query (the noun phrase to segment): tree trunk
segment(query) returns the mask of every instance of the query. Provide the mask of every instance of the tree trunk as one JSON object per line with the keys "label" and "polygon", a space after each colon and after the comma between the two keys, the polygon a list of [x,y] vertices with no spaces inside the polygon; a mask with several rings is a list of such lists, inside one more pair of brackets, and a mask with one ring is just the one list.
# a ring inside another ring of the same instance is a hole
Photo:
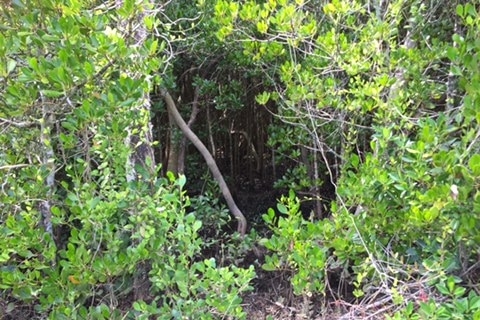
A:
{"label": "tree trunk", "polygon": [[223,177],[214,159],[208,150],[202,142],[188,126],[183,119],[177,109],[173,99],[166,89],[161,89],[161,93],[165,101],[169,113],[173,118],[180,129],[190,142],[194,145],[204,158],[214,178],[217,182],[230,210],[238,222],[237,230],[243,239],[246,232],[247,222],[243,214],[237,206]]}
{"label": "tree trunk", "polygon": [[45,103],[42,100],[42,117],[40,138],[43,149],[42,159],[43,165],[48,170],[48,174],[45,180],[45,184],[47,187],[47,191],[46,200],[42,201],[39,206],[39,210],[42,216],[42,221],[46,232],[51,236],[52,240],[55,240],[53,235],[52,214],[51,210],[52,204],[52,198],[54,193],[55,183],[55,173],[56,169],[55,165],[54,152],[51,143],[51,132],[55,119],[54,113],[49,111]]}
{"label": "tree trunk", "polygon": [[[446,105],[446,112],[449,116],[449,123],[453,123],[454,116],[453,112],[456,104],[456,99],[458,94],[457,90],[458,86],[458,77],[454,75],[453,70],[453,62],[450,62],[450,69],[447,80]],[[459,25],[458,21],[458,17],[454,14],[454,34],[462,35]],[[453,45],[455,48],[459,46],[454,40]]]}
{"label": "tree trunk", "polygon": [[[154,175],[156,166],[152,144],[152,126],[149,118],[145,120],[145,117],[149,117],[151,108],[151,103],[148,91],[144,91],[141,100],[141,104],[133,108],[132,113],[135,114],[132,125],[127,129],[128,133],[125,143],[131,149],[131,153],[127,161],[126,170],[126,179],[128,183],[142,180],[148,183]],[[133,277],[133,288],[134,300],[147,300],[150,290],[150,284],[148,276],[148,271],[149,267],[147,262],[140,262]],[[140,47],[144,44],[148,34],[144,24],[144,20],[147,10],[142,10],[144,11],[135,17],[135,21],[138,25],[133,34],[133,46]],[[126,21],[119,21],[119,27],[128,31],[129,25]],[[137,173],[136,168],[142,168],[144,172],[148,172],[148,177]],[[123,0],[115,0],[116,8],[120,9],[123,5]],[[137,215],[136,207],[130,208],[130,215]],[[126,43],[130,39],[125,39]],[[130,34],[127,31],[126,35]]]}
{"label": "tree trunk", "polygon": [[166,172],[172,172],[176,177],[179,172],[178,163],[179,165],[179,153],[180,145],[178,142],[178,138],[176,135],[176,128],[175,121],[169,113],[168,115],[169,129],[166,154],[167,162]]}
{"label": "tree trunk", "polygon": [[[178,157],[177,161],[177,165],[178,173],[180,174],[184,174],[185,168],[185,163],[186,151],[188,140],[185,135],[184,137],[183,135],[179,148]],[[198,102],[199,96],[199,88],[195,89],[194,96],[192,104],[192,109],[189,121],[188,121],[187,125],[190,129],[192,127],[194,123],[199,112],[199,106],[198,108],[199,100]],[[169,112],[169,120],[171,116]]]}
{"label": "tree trunk", "polygon": [[206,117],[208,130],[208,134],[211,151],[212,156],[215,158],[216,158],[216,149],[214,140],[213,135],[212,127],[211,122],[210,109],[207,105],[206,110]]}

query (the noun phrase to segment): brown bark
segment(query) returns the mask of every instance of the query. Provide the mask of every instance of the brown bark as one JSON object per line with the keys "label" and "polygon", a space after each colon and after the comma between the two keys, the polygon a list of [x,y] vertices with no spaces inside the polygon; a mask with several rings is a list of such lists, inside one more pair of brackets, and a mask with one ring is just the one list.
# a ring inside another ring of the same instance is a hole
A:
{"label": "brown bark", "polygon": [[168,140],[166,156],[167,158],[167,172],[172,172],[176,177],[179,172],[178,163],[179,165],[179,151],[180,147],[175,132],[176,129],[174,120],[170,114],[168,114],[169,128]]}
{"label": "brown bark", "polygon": [[216,150],[215,143],[213,138],[213,134],[211,122],[210,111],[210,109],[207,105],[206,111],[206,115],[208,131],[209,143],[210,143],[211,153],[214,157],[215,159],[216,155]]}
{"label": "brown bark", "polygon": [[166,89],[162,89],[161,92],[166,104],[168,112],[173,118],[180,129],[190,142],[194,145],[204,158],[214,178],[217,182],[231,212],[238,222],[237,229],[243,239],[246,232],[247,222],[243,214],[237,206],[223,177],[213,157],[203,143],[189,127],[183,119],[177,109],[173,99]]}
{"label": "brown bark", "polygon": [[43,120],[41,123],[41,131],[40,138],[42,145],[42,160],[43,164],[49,173],[45,180],[45,185],[47,186],[47,190],[46,200],[42,201],[39,206],[39,210],[42,215],[43,221],[42,221],[46,232],[50,234],[52,240],[54,240],[51,208],[52,206],[52,198],[54,193],[55,183],[55,175],[56,169],[54,152],[51,145],[51,129],[55,121],[55,115],[49,110],[47,110],[46,103],[42,103]]}
{"label": "brown bark", "polygon": [[[184,174],[185,168],[185,163],[186,151],[188,140],[185,135],[184,137],[183,135],[179,148],[177,163],[178,173],[180,174]],[[192,109],[189,121],[188,121],[187,125],[190,129],[192,127],[194,123],[199,112],[199,105],[198,107],[199,101],[198,102],[199,97],[199,88],[195,89],[194,96],[192,104]],[[169,120],[171,116],[169,112]]]}
{"label": "brown bark", "polygon": [[[153,148],[152,147],[152,130],[150,121],[148,121],[146,129],[141,121],[134,121],[128,131],[128,135],[125,142],[132,150],[127,162],[126,178],[128,182],[142,180],[146,182],[150,182],[153,175],[154,177],[156,167]],[[148,276],[148,272],[149,266],[147,262],[138,263],[133,279],[133,286],[134,300],[145,300],[149,297],[150,287],[150,282]],[[143,45],[148,35],[148,33],[143,22],[148,10],[146,10],[139,13],[134,19],[138,26],[133,33],[133,45],[139,47]],[[132,119],[142,119],[141,114],[146,111],[149,115],[151,108],[151,101],[148,93],[144,91],[141,105],[135,107],[132,111],[136,116]],[[126,37],[129,34],[128,25],[127,21],[120,21],[119,24],[120,29],[124,29]],[[143,168],[146,173],[147,171],[149,176],[139,175],[135,169],[139,167]],[[123,5],[123,0],[115,0],[115,7],[120,9]],[[133,206],[130,210],[130,215],[137,215],[137,209]],[[144,8],[147,9],[147,3]]]}
{"label": "brown bark", "polygon": [[247,148],[247,149],[253,156],[255,160],[255,170],[258,174],[259,173],[261,169],[261,165],[260,158],[251,139],[250,140],[250,136],[246,131],[240,130],[231,130],[230,134],[238,134],[243,136],[246,142]]}
{"label": "brown bark", "polygon": [[[54,204],[55,184],[55,174],[57,169],[54,150],[52,146],[52,130],[54,125],[57,121],[54,113],[49,107],[45,100],[45,97],[41,93],[42,115],[42,121],[40,121],[40,131],[41,153],[41,157],[42,165],[48,173],[44,181],[47,191],[44,200],[39,203],[38,209],[41,214],[43,227],[46,233],[50,235],[52,241],[56,242],[54,235],[54,229],[52,221],[52,212],[51,210]],[[49,262],[51,266],[54,267],[56,263],[55,259]]]}

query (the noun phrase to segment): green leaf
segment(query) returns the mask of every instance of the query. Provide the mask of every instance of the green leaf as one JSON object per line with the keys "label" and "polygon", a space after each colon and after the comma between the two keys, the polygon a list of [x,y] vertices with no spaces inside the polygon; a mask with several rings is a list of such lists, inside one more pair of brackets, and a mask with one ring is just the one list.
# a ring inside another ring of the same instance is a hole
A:
{"label": "green leaf", "polygon": [[475,176],[480,176],[480,154],[476,154],[472,156],[469,161],[469,166]]}
{"label": "green leaf", "polygon": [[257,28],[259,32],[263,34],[267,32],[268,28],[268,24],[262,21],[259,21],[257,24]]}
{"label": "green leaf", "polygon": [[46,97],[53,98],[57,98],[63,96],[64,94],[63,92],[52,90],[41,90],[41,91]]}
{"label": "green leaf", "polygon": [[154,40],[156,41],[152,41],[149,49],[150,55],[154,55],[157,51],[158,45],[158,40]]}
{"label": "green leaf", "polygon": [[170,182],[172,182],[176,181],[175,174],[173,172],[169,171],[166,174]]}
{"label": "green leaf", "polygon": [[144,22],[146,27],[147,27],[148,30],[152,30],[154,25],[155,19],[155,17],[154,16],[146,15],[144,18]]}
{"label": "green leaf", "polygon": [[178,179],[176,183],[177,183],[178,187],[179,185],[181,189],[182,188],[185,186],[186,180],[186,176],[182,174],[180,174]]}
{"label": "green leaf", "polygon": [[142,309],[139,303],[140,302],[135,301],[134,300],[133,305],[134,310],[138,311],[142,311]]}
{"label": "green leaf", "polygon": [[449,47],[447,50],[447,56],[451,61],[455,61],[457,57],[458,53],[458,52],[457,48],[453,47]]}
{"label": "green leaf", "polygon": [[438,217],[440,212],[439,211],[437,208],[433,207],[425,211],[424,216],[425,221],[430,223],[432,222]]}
{"label": "green leaf", "polygon": [[328,15],[329,14],[334,13],[336,10],[336,8],[334,4],[333,3],[329,3],[327,4],[323,7],[323,9],[324,13]]}
{"label": "green leaf", "polygon": [[441,283],[436,284],[437,291],[438,289],[440,293],[444,295],[449,295],[449,293],[450,293],[448,288],[446,287],[445,283],[441,282]]}
{"label": "green leaf", "polygon": [[350,158],[351,163],[354,168],[358,168],[358,167],[360,160],[358,156],[359,155],[353,154],[352,153],[351,160]]}
{"label": "green leaf", "polygon": [[271,208],[270,207],[267,211],[267,214],[263,214],[262,216],[263,220],[269,224],[272,224],[275,220],[275,211]]}
{"label": "green leaf", "polygon": [[263,269],[267,271],[274,271],[277,269],[278,261],[278,257],[275,255],[271,256],[265,256],[265,262],[262,266],[262,270]]}
{"label": "green leaf", "polygon": [[88,61],[85,61],[84,66],[84,70],[86,73],[88,77],[89,77],[93,76],[95,71],[92,63]]}
{"label": "green leaf", "polygon": [[16,60],[10,59],[7,64],[7,75],[11,73],[15,68],[17,64]]}
{"label": "green leaf", "polygon": [[5,309],[6,313],[9,313],[13,311],[16,307],[14,303],[9,303],[7,306],[6,311]]}
{"label": "green leaf", "polygon": [[358,289],[354,289],[353,294],[356,298],[360,298],[360,297],[364,296],[364,292],[362,290]]}
{"label": "green leaf", "polygon": [[475,17],[478,15],[475,8],[472,4],[472,3],[469,2],[465,5],[464,14],[468,13],[470,16]]}
{"label": "green leaf", "polygon": [[53,42],[60,41],[60,38],[58,36],[47,34],[46,34],[41,37],[42,39],[43,40],[47,42]]}
{"label": "green leaf", "polygon": [[15,6],[20,8],[24,8],[25,7],[24,3],[20,0],[13,0],[12,3]]}
{"label": "green leaf", "polygon": [[256,102],[261,105],[266,105],[270,98],[270,93],[268,92],[263,92],[263,93],[256,96]]}
{"label": "green leaf", "polygon": [[453,293],[455,297],[461,297],[465,294],[466,288],[462,287],[459,287],[455,288],[455,289]]}
{"label": "green leaf", "polygon": [[283,214],[288,214],[288,210],[286,206],[280,203],[278,203],[277,206],[278,211]]}
{"label": "green leaf", "polygon": [[36,58],[34,57],[29,60],[29,64],[33,70],[38,71],[38,62]]}
{"label": "green leaf", "polygon": [[462,44],[464,41],[463,37],[459,36],[461,35],[455,34],[452,37],[452,38],[455,43]]}
{"label": "green leaf", "polygon": [[202,227],[202,222],[200,220],[196,220],[194,223],[193,227],[193,231],[196,232]]}
{"label": "green leaf", "polygon": [[456,10],[457,16],[458,14],[461,18],[462,17],[464,16],[464,12],[463,7],[460,3],[459,5],[457,5]]}

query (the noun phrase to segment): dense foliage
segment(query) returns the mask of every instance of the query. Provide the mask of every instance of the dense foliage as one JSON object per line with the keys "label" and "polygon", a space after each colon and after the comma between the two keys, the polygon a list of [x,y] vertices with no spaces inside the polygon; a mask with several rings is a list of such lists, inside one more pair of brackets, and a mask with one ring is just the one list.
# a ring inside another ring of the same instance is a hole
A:
{"label": "dense foliage", "polygon": [[[129,156],[136,151],[126,141],[132,131],[148,129],[150,115],[139,113],[136,106],[143,103],[144,93],[149,92],[164,58],[158,40],[149,39],[140,46],[127,45],[141,6],[129,1],[119,8],[84,2],[38,1],[27,6],[17,1],[2,11],[4,31],[0,36],[2,55],[2,99],[1,172],[2,176],[1,209],[1,313],[20,319],[32,314],[53,319],[80,319],[147,318],[153,314],[167,319],[188,317],[203,318],[229,315],[242,316],[239,294],[249,288],[248,283],[254,274],[252,269],[217,266],[215,260],[201,258],[202,239],[197,235],[202,223],[192,214],[185,211],[190,201],[183,190],[186,177],[169,175],[168,179],[137,165],[136,174],[145,177],[141,180],[128,180]],[[134,299],[136,288],[134,278],[148,264],[148,283],[139,283],[149,291],[146,301]],[[146,18],[141,22],[150,27],[153,21]],[[133,25],[120,27],[122,20]]]}
{"label": "dense foliage", "polygon": [[[292,292],[303,300],[299,313],[310,319],[317,308],[330,311],[328,301],[335,301],[336,311],[353,318],[381,315],[395,319],[480,319],[480,189],[480,19],[477,2],[401,0],[376,1],[300,0],[237,1],[225,0],[171,1],[160,5],[152,1],[14,0],[2,6],[0,18],[0,248],[0,313],[16,318],[82,319],[159,318],[247,318],[241,299],[253,289],[254,265],[246,256],[256,254],[265,261],[256,273],[275,272],[287,278]],[[208,166],[218,182],[219,167],[237,200],[247,195],[280,194],[276,207],[267,210],[259,203],[246,217],[259,230],[232,236],[228,211],[217,197],[228,194],[221,182],[218,190],[198,154],[190,147],[184,129],[178,131],[171,108],[178,108],[187,125],[203,142]]]}
{"label": "dense foliage", "polygon": [[[293,273],[292,284],[296,293],[309,297],[314,293],[327,294],[328,274],[334,272],[352,285],[355,298],[380,294],[386,303],[385,311],[422,300],[435,304],[435,293],[426,287],[436,283],[440,293],[457,299],[472,289],[472,303],[462,302],[465,307],[442,307],[435,310],[424,304],[421,309],[422,316],[451,318],[455,312],[468,316],[480,317],[478,288],[470,286],[479,277],[469,272],[477,267],[479,235],[479,127],[480,115],[478,107],[478,14],[473,4],[460,5],[450,2],[396,1],[375,4],[358,1],[334,1],[318,6],[318,2],[289,1],[248,2],[218,1],[215,10],[219,40],[239,41],[254,67],[263,69],[270,87],[257,97],[257,103],[268,106],[273,101],[277,115],[284,125],[272,128],[271,144],[291,157],[301,157],[303,147],[307,149],[309,158],[291,171],[294,185],[309,186],[302,179],[310,180],[313,187],[318,183],[319,171],[327,171],[327,176],[336,187],[336,194],[331,204],[331,218],[313,222],[305,221],[298,213],[298,204],[291,194],[277,210],[290,216],[273,227],[275,236],[266,241],[267,248],[275,252],[264,267],[268,270],[290,268]],[[274,212],[270,212],[266,219],[273,223]],[[450,290],[445,289],[444,281],[450,282]],[[429,291],[420,298],[415,293]],[[414,315],[412,309],[402,317]],[[413,283],[412,276],[422,284]],[[459,283],[465,286],[456,290]]]}

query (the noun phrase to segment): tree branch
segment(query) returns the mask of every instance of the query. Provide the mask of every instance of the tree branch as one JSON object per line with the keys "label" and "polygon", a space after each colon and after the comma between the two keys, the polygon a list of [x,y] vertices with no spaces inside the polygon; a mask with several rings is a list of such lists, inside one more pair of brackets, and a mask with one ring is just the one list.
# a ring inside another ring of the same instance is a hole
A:
{"label": "tree branch", "polygon": [[17,164],[15,165],[10,165],[0,166],[0,170],[6,170],[22,168],[27,167],[30,165],[28,164]]}
{"label": "tree branch", "polygon": [[2,124],[5,123],[9,125],[11,125],[18,128],[27,128],[32,127],[38,125],[38,123],[36,122],[17,122],[10,120],[2,118],[0,118],[0,122],[1,120]]}
{"label": "tree branch", "polygon": [[189,127],[181,116],[176,107],[174,100],[166,89],[162,88],[161,92],[166,104],[168,112],[172,117],[177,125],[190,142],[194,145],[204,158],[214,178],[217,182],[230,210],[238,222],[237,229],[243,239],[246,232],[247,222],[245,217],[237,206],[223,177],[213,157],[203,143]]}

